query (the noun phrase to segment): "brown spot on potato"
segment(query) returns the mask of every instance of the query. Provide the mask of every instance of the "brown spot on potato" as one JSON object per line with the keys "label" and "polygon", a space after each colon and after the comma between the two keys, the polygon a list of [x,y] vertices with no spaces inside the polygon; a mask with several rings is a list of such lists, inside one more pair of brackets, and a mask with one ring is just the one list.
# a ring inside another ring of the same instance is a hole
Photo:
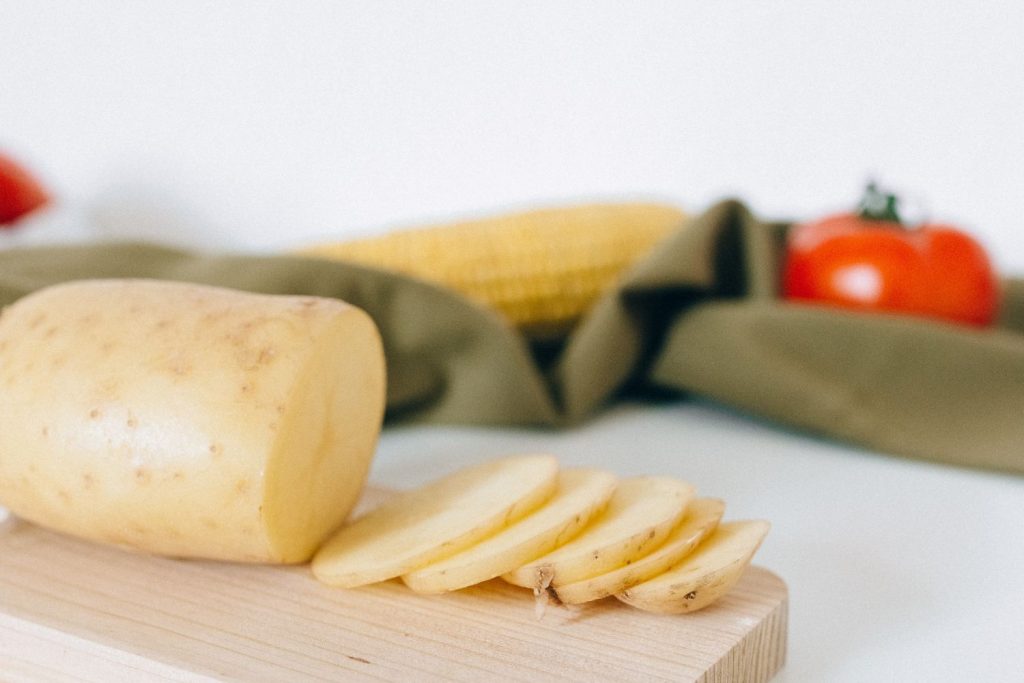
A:
{"label": "brown spot on potato", "polygon": [[41,436],[44,438],[48,438],[49,434],[49,430],[48,426],[43,426],[41,429]]}
{"label": "brown spot on potato", "polygon": [[100,345],[100,349],[101,353],[105,355],[110,355],[117,346],[115,342],[109,340]]}
{"label": "brown spot on potato", "polygon": [[311,299],[305,299],[300,302],[299,301],[297,313],[301,318],[308,318],[315,315],[319,302],[315,299],[309,298]]}
{"label": "brown spot on potato", "polygon": [[201,521],[204,527],[211,530],[215,530],[219,528],[219,522],[213,518],[207,517],[203,517]]}
{"label": "brown spot on potato", "polygon": [[250,485],[248,479],[239,479],[235,485],[235,490],[239,495],[243,495],[248,492]]}
{"label": "brown spot on potato", "polygon": [[260,350],[257,360],[258,365],[267,365],[271,363],[276,353],[274,349],[270,347],[267,347]]}
{"label": "brown spot on potato", "polygon": [[72,500],[72,496],[70,492],[65,489],[61,489],[58,491],[58,495],[63,503],[70,504]]}
{"label": "brown spot on potato", "polygon": [[190,374],[192,370],[192,366],[187,362],[179,361],[172,364],[170,369],[172,374],[179,376],[186,376]]}
{"label": "brown spot on potato", "polygon": [[113,378],[108,378],[96,386],[96,397],[100,399],[111,399],[116,397],[120,387],[118,380]]}
{"label": "brown spot on potato", "polygon": [[94,475],[88,472],[87,472],[82,475],[83,488],[87,490],[92,490],[95,486],[96,481]]}
{"label": "brown spot on potato", "polygon": [[164,330],[170,327],[172,323],[169,319],[159,319],[154,325],[155,330]]}
{"label": "brown spot on potato", "polygon": [[212,443],[209,447],[209,452],[215,457],[220,456],[223,452],[223,448],[222,444],[218,443]]}
{"label": "brown spot on potato", "polygon": [[697,591],[691,591],[686,594],[685,593],[684,599],[687,600],[694,600],[697,596]]}
{"label": "brown spot on potato", "polygon": [[186,475],[183,471],[177,470],[172,475],[172,480],[176,481],[180,481],[185,479]]}
{"label": "brown spot on potato", "polygon": [[90,419],[97,420],[102,414],[101,410],[97,408],[92,408],[88,414]]}
{"label": "brown spot on potato", "polygon": [[126,426],[130,429],[135,429],[138,425],[138,420],[134,416],[130,416],[126,421]]}
{"label": "brown spot on potato", "polygon": [[144,468],[137,468],[134,473],[136,481],[141,485],[146,485],[150,483],[152,479],[152,473],[148,470]]}
{"label": "brown spot on potato", "polygon": [[59,330],[59,326],[51,326],[45,331],[44,336],[46,339],[50,339],[56,335]]}
{"label": "brown spot on potato", "polygon": [[240,388],[241,393],[246,394],[251,393],[253,389],[252,384],[247,382],[243,384]]}
{"label": "brown spot on potato", "polygon": [[45,322],[47,317],[45,313],[40,312],[35,315],[29,322],[29,330],[35,330]]}

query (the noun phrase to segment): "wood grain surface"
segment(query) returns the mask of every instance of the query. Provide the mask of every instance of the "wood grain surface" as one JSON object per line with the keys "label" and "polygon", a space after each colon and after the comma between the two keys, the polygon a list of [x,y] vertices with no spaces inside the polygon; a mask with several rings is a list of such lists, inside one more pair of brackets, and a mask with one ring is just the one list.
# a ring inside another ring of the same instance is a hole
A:
{"label": "wood grain surface", "polygon": [[332,589],[314,581],[308,567],[255,566],[143,556],[75,539],[14,520],[0,526],[0,681],[411,680],[587,680],[766,681],[783,665],[786,648],[787,590],[782,580],[763,568],[751,567],[731,593],[713,606],[692,615],[667,616],[644,613],[611,598],[578,608],[549,606],[538,619],[531,592],[497,581],[443,596],[417,596],[397,580],[357,590]]}

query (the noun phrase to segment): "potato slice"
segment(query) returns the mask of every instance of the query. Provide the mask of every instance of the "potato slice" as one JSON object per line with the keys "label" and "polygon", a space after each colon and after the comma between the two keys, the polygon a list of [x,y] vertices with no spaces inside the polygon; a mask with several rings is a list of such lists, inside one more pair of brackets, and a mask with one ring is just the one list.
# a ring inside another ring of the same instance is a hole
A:
{"label": "potato slice", "polygon": [[690,503],[681,522],[658,549],[634,562],[607,573],[576,582],[559,586],[554,590],[558,599],[565,604],[576,604],[597,600],[622,591],[657,576],[679,562],[695,548],[705,538],[715,530],[724,512],[725,506],[723,501],[716,499],[698,499]]}
{"label": "potato slice", "polygon": [[548,454],[505,458],[462,470],[419,489],[401,495],[344,527],[317,552],[312,563],[313,574],[323,582],[334,586],[354,587],[394,578],[456,553],[491,535],[540,507],[554,494],[557,483],[558,461]]}
{"label": "potato slice", "polygon": [[770,528],[770,523],[762,520],[732,522],[720,525],[716,531],[689,556],[676,566],[653,579],[630,588],[615,596],[630,605],[647,611],[670,614],[693,612],[710,604],[725,594],[739,579]]}
{"label": "potato slice", "polygon": [[684,514],[687,505],[695,491],[689,483],[666,477],[637,477],[622,481],[617,488],[605,513],[578,537],[550,553],[506,574],[502,578],[515,585],[531,588],[537,591],[586,579],[615,569],[642,557],[661,545]]}
{"label": "potato slice", "polygon": [[401,578],[414,591],[422,593],[438,593],[455,590],[486,581],[522,565],[554,549],[580,533],[595,516],[604,510],[616,487],[617,478],[610,473],[598,470],[567,470],[558,475],[558,488],[554,496],[546,505],[495,535],[455,555],[405,575]]}

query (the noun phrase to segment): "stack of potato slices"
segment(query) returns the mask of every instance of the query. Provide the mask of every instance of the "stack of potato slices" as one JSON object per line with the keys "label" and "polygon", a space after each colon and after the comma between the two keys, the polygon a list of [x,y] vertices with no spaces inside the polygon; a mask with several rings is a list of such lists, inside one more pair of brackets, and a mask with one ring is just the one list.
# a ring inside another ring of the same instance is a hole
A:
{"label": "stack of potato slices", "polygon": [[419,489],[403,493],[342,528],[314,557],[312,568],[316,578],[330,585],[351,588],[399,577],[418,593],[441,593],[471,586],[498,577],[565,604],[580,604],[611,596],[640,609],[663,613],[693,612],[710,604],[729,591],[738,580],[770,528],[766,520],[722,522],[725,504],[718,499],[698,498],[692,484],[668,477],[646,476],[620,480],[606,471],[585,469],[560,470],[556,458],[545,454],[504,458],[462,470]]}

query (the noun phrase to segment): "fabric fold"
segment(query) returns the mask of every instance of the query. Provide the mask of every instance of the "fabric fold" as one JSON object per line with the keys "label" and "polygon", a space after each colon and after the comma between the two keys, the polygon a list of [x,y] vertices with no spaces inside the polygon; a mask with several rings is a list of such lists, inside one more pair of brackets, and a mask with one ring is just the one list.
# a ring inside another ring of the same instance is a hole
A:
{"label": "fabric fold", "polygon": [[705,303],[677,320],[650,376],[653,382],[709,397],[739,409],[798,428],[888,453],[967,466],[1024,472],[1024,340],[1021,335],[1001,330],[980,331],[900,317],[839,312],[817,307],[743,301]]}

